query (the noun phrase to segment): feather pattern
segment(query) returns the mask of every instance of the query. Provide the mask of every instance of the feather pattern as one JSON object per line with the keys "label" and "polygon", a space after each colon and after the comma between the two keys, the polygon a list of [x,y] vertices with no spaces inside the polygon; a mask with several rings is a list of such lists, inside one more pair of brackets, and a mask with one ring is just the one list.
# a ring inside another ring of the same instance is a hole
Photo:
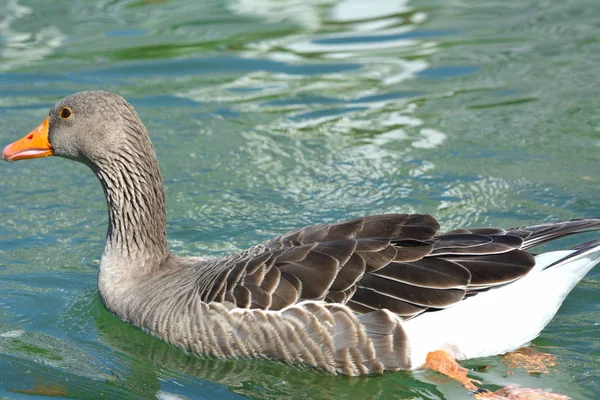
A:
{"label": "feather pattern", "polygon": [[[598,228],[600,220],[562,222],[559,228],[547,225],[506,230],[493,229],[461,230],[440,235],[438,222],[430,215],[389,214],[360,218],[335,224],[316,225],[291,232],[239,253],[220,258],[192,262],[188,259],[174,258],[169,262],[185,264],[187,277],[177,276],[176,281],[192,282],[194,296],[187,297],[186,321],[179,321],[176,326],[186,327],[186,342],[182,345],[180,336],[172,335],[175,321],[169,312],[181,301],[173,299],[161,304],[151,298],[136,300],[150,303],[152,311],[140,322],[133,313],[128,319],[167,340],[196,352],[225,357],[275,357],[291,362],[300,362],[333,372],[352,375],[410,368],[416,364],[411,360],[409,343],[402,322],[436,311],[450,308],[481,293],[507,285],[527,275],[535,265],[535,258],[522,247],[579,231]],[[147,294],[157,286],[154,282],[148,282]],[[160,276],[161,285],[167,285],[167,278]],[[195,295],[202,300],[198,305],[192,299]],[[218,325],[218,332],[208,330]]]}
{"label": "feather pattern", "polygon": [[[227,307],[229,331],[236,343],[248,341],[244,350],[233,350],[239,345],[229,342],[223,344],[237,355],[258,355],[281,358],[291,362],[301,362],[331,371],[351,375],[409,368],[411,364],[406,337],[401,321],[412,319],[429,312],[449,308],[480,293],[511,283],[528,274],[535,265],[535,258],[523,248],[578,231],[599,228],[600,220],[575,221],[506,230],[489,228],[455,231],[440,235],[438,222],[430,215],[389,214],[355,219],[335,224],[309,226],[278,237],[240,253],[198,263],[191,268],[197,279],[210,278],[212,282],[199,285],[204,289],[198,294],[212,308],[215,302]],[[256,324],[267,330],[250,342],[246,326]],[[215,346],[208,348],[188,345],[194,351],[220,355]],[[218,270],[219,274],[204,275],[204,271]],[[330,347],[319,348],[319,344],[328,343]]]}
{"label": "feather pattern", "polygon": [[[290,362],[299,362],[332,372],[353,375],[413,368],[416,364],[411,358],[410,343],[402,323],[436,311],[448,309],[474,296],[509,284],[527,275],[535,265],[535,258],[523,248],[581,230],[598,229],[600,220],[571,221],[560,223],[557,228],[549,224],[508,230],[485,228],[438,234],[439,225],[431,215],[388,214],[361,218],[335,224],[309,226],[278,237],[239,253],[220,258],[191,262],[187,259],[173,258],[170,263],[185,265],[187,277],[177,276],[176,281],[192,282],[193,296],[186,297],[187,311],[177,322],[171,310],[179,308],[184,299],[171,299],[164,303],[138,296],[135,301],[152,310],[144,320],[136,321],[136,314],[128,314],[127,319],[170,342],[195,352],[223,357],[274,357]],[[146,293],[151,293],[156,284],[149,281]],[[185,328],[185,335],[177,334],[177,327]],[[167,278],[160,276],[161,285],[167,285]],[[193,302],[195,296],[203,301]]]}
{"label": "feather pattern", "polygon": [[[221,268],[222,272],[208,285],[211,294],[203,297],[204,301],[214,301],[217,292],[240,308],[259,308],[279,310],[303,300],[324,301],[346,304],[357,313],[384,308],[403,310],[400,314],[407,317],[450,306],[462,300],[465,294],[509,283],[527,274],[535,264],[533,256],[521,248],[545,240],[549,234],[558,237],[560,231],[570,235],[574,230],[592,228],[599,222],[595,219],[584,223],[578,220],[560,224],[561,230],[547,225],[509,230],[493,229],[463,230],[437,235],[438,222],[430,215],[389,214],[357,219],[336,224],[316,225],[294,231],[238,254],[203,262],[212,266],[203,266],[198,270]],[[246,288],[256,304],[247,301],[248,293],[238,287]],[[267,298],[275,295],[279,298],[275,303]]]}

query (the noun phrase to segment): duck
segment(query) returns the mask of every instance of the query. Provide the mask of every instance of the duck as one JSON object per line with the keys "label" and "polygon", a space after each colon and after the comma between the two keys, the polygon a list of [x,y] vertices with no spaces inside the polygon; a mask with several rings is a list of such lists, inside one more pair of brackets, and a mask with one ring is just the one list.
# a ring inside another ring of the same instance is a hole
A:
{"label": "duck", "polygon": [[[36,129],[3,149],[2,159],[10,161],[56,156],[84,163],[95,173],[105,194],[108,211],[108,227],[98,274],[98,292],[104,306],[116,316],[171,344],[192,353],[223,358],[269,358],[351,376],[424,368],[431,364],[448,366],[450,362],[503,354],[521,348],[536,338],[557,312],[567,295],[600,260],[600,238],[571,248],[535,254],[529,250],[566,236],[600,229],[600,218],[589,218],[512,228],[463,228],[441,233],[438,221],[429,214],[383,214],[300,228],[239,252],[220,257],[179,257],[169,250],[164,186],[156,155],[147,130],[132,106],[120,95],[102,91],[86,91],[72,94],[59,101]],[[488,316],[490,321],[504,321],[488,329],[478,329]]]}

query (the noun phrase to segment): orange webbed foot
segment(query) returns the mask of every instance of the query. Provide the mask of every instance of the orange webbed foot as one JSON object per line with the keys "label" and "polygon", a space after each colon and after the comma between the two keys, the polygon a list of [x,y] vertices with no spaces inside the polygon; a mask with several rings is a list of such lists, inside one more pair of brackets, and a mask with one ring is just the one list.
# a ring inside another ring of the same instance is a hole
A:
{"label": "orange webbed foot", "polygon": [[[515,400],[566,400],[570,398],[566,395],[548,392],[540,389],[522,388],[513,385],[509,385],[495,392],[476,386],[482,382],[468,377],[469,370],[459,365],[455,359],[447,352],[440,350],[428,353],[424,367],[436,371],[457,381],[478,399],[504,400],[508,399]],[[517,361],[517,365],[522,368],[539,373],[540,367],[534,368],[540,360],[545,368],[555,365],[555,357],[531,350],[529,351],[519,351],[509,358],[510,362]],[[533,364],[526,364],[524,360],[529,360],[534,353]],[[530,366],[529,370],[524,365]]]}
{"label": "orange webbed foot", "polygon": [[424,366],[425,368],[433,370],[443,374],[459,382],[468,390],[475,393],[476,393],[482,390],[474,383],[480,384],[481,382],[468,377],[468,370],[458,364],[456,360],[448,353],[444,351],[438,350],[427,354]]}

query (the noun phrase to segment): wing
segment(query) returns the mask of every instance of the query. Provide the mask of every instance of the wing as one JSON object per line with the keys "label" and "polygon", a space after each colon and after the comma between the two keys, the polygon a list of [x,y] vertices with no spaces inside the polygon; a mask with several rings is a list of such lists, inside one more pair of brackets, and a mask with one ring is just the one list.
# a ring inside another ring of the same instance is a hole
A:
{"label": "wing", "polygon": [[201,294],[203,301],[230,302],[236,307],[278,310],[305,300],[322,300],[327,302],[345,304],[359,314],[385,308],[407,319],[428,311],[446,308],[480,292],[512,282],[526,275],[535,265],[535,258],[524,250],[564,236],[590,229],[599,228],[600,220],[579,220],[507,230],[491,228],[458,230],[438,235],[439,225],[433,216],[417,214],[387,214],[355,219],[333,224],[315,225],[296,230],[238,254],[212,261],[201,269],[211,272],[201,278]]}

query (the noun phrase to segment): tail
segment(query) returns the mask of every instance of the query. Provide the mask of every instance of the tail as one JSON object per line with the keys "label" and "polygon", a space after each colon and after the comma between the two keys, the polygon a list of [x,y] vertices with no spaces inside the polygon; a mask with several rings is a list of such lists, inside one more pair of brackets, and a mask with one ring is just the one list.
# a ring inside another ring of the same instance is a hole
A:
{"label": "tail", "polygon": [[581,259],[588,259],[592,266],[588,268],[588,271],[600,262],[600,238],[577,245],[573,247],[569,250],[567,255],[559,259],[544,266],[541,270],[546,270],[550,268],[557,268],[562,265],[566,265]]}
{"label": "tail", "polygon": [[[524,242],[520,249],[526,250],[549,242],[560,238],[588,231],[600,230],[600,218],[591,218],[589,219],[576,219],[563,222],[543,224],[533,226],[511,229],[507,231],[508,235],[521,237]],[[579,246],[587,246],[594,242],[589,242]],[[579,250],[577,245],[573,250]]]}

